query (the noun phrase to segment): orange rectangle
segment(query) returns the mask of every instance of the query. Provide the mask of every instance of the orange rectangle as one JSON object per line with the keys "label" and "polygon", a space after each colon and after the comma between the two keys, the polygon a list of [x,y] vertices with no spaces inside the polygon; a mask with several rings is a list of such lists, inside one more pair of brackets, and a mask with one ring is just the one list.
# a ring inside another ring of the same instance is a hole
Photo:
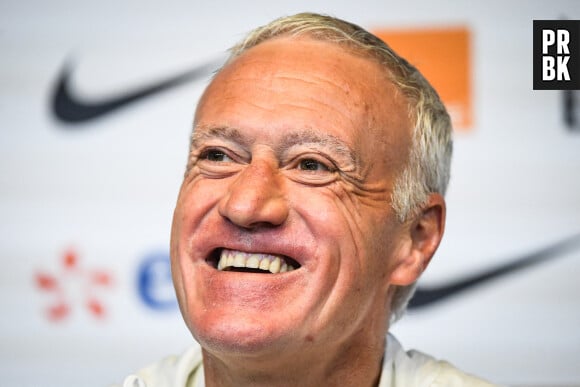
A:
{"label": "orange rectangle", "polygon": [[444,27],[442,28],[395,30],[374,30],[373,33],[383,40],[397,52],[420,70],[438,92],[451,116],[455,131],[470,131],[473,124],[471,89],[471,78],[470,31],[464,27]]}

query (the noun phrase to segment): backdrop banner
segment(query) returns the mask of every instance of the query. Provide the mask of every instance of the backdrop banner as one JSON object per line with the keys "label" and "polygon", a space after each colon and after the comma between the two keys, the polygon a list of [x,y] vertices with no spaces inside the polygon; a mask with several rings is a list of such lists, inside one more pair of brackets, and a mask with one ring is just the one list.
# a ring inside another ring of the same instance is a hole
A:
{"label": "backdrop banner", "polygon": [[405,317],[391,329],[407,349],[415,348],[445,359],[467,371],[502,384],[538,386],[580,386],[580,283],[575,274],[580,272],[580,90],[533,90],[533,20],[580,20],[579,1],[392,2],[376,1],[255,1],[251,2],[117,1],[31,1],[3,0],[0,6],[0,257],[4,268],[0,273],[0,385],[5,386],[105,386],[123,381],[124,376],[167,355],[180,353],[195,343],[180,316],[172,286],[169,262],[169,237],[172,214],[184,172],[194,109],[204,87],[225,58],[226,50],[251,29],[277,17],[305,11],[326,13],[352,21],[376,33],[423,71],[439,91],[454,120],[455,140],[446,234]]}

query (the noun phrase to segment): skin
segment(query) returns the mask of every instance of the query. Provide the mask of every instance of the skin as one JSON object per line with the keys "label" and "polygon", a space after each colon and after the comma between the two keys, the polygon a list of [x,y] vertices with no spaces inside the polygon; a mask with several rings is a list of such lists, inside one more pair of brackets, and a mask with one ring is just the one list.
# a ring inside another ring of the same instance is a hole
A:
{"label": "skin", "polygon": [[[378,64],[335,45],[306,38],[283,38],[272,39],[246,51],[220,72],[207,88],[196,110],[195,133],[187,171],[175,209],[171,242],[171,255],[174,284],[184,320],[203,350],[206,386],[372,386],[378,383],[390,311],[389,306],[394,286],[411,284],[421,274],[437,247],[443,232],[445,204],[441,195],[432,194],[422,213],[401,224],[389,204],[394,182],[407,159],[411,140],[410,123],[406,101]],[[209,258],[219,248],[292,257],[301,266],[290,273],[268,274],[217,271]]]}

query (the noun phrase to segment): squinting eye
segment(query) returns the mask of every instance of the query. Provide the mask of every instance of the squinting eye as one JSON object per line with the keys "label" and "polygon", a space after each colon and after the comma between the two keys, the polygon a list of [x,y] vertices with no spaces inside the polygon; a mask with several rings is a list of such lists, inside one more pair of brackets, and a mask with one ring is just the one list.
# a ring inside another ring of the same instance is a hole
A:
{"label": "squinting eye", "polygon": [[300,161],[299,165],[299,169],[301,170],[314,171],[329,171],[329,168],[325,165],[318,161],[313,159],[305,159]]}
{"label": "squinting eye", "polygon": [[213,149],[209,149],[211,150],[208,150],[202,154],[202,158],[203,158],[210,161],[217,162],[231,161],[231,159],[222,151]]}

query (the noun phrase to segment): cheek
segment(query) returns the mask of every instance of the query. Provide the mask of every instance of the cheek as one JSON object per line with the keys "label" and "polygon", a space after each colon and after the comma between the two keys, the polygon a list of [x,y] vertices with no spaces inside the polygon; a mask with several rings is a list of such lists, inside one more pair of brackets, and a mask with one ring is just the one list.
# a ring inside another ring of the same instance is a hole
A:
{"label": "cheek", "polygon": [[362,275],[374,280],[380,281],[387,276],[391,264],[396,254],[396,243],[400,230],[400,226],[394,214],[386,200],[357,195],[353,190],[337,185],[318,203],[312,205],[322,209],[326,204],[327,216],[324,222],[338,239],[337,244],[341,245],[343,252],[349,251],[354,256],[348,257],[359,266],[353,270],[359,270]]}
{"label": "cheek", "polygon": [[223,182],[217,179],[205,179],[198,177],[184,181],[180,190],[173,216],[170,247],[171,269],[173,281],[180,309],[188,326],[192,325],[191,300],[196,297],[197,289],[193,282],[192,274],[194,270],[191,260],[192,253],[196,235],[203,234],[198,231],[210,228],[208,220],[219,199],[218,193],[223,192],[225,188]]}
{"label": "cheek", "polygon": [[356,326],[371,313],[386,314],[387,297],[388,265],[390,254],[390,240],[384,238],[391,233],[382,219],[387,215],[387,211],[381,211],[374,207],[367,207],[343,189],[334,188],[307,195],[301,195],[297,211],[308,226],[316,242],[320,256],[324,258],[317,268],[322,273],[318,283],[320,294],[325,294],[326,299],[325,307],[332,319],[342,326]]}
{"label": "cheek", "polygon": [[376,208],[368,208],[359,197],[340,183],[337,183],[322,189],[315,189],[311,195],[301,197],[299,203],[307,217],[315,225],[313,231],[318,238],[331,237],[337,239],[340,245],[350,245],[354,253],[366,250],[366,237],[369,233],[374,231],[371,226],[372,212],[377,212]]}
{"label": "cheek", "polygon": [[293,206],[297,214],[298,219],[303,222],[317,249],[317,255],[326,258],[316,264],[322,265],[330,278],[334,278],[332,286],[351,286],[366,274],[369,245],[367,239],[368,231],[366,220],[360,212],[360,205],[340,187],[317,188],[301,189],[293,196]]}
{"label": "cheek", "polygon": [[207,179],[197,178],[183,184],[177,202],[173,220],[173,226],[182,236],[187,235],[191,235],[193,230],[198,227],[203,220],[217,204],[221,196],[221,193],[226,192],[227,187],[224,181],[220,179]]}
{"label": "cheek", "polygon": [[391,212],[391,216],[385,219],[376,219],[376,223],[373,227],[373,232],[369,234],[369,248],[372,256],[376,257],[369,265],[373,275],[377,276],[377,280],[382,284],[382,289],[386,295],[391,287],[390,276],[393,270],[398,266],[403,255],[403,246],[406,240],[405,236],[404,227]]}
{"label": "cheek", "polygon": [[191,249],[192,238],[197,234],[194,232],[200,228],[216,204],[219,199],[215,192],[224,192],[218,180],[209,181],[207,180],[194,180],[184,182],[180,191],[173,216],[170,243],[170,252],[173,278],[176,285],[181,283],[181,278],[182,264],[179,257],[188,257]]}
{"label": "cheek", "polygon": [[316,187],[318,188],[308,188],[295,190],[292,196],[291,205],[299,216],[305,223],[310,233],[318,242],[331,240],[340,244],[352,244],[356,228],[358,227],[357,222],[351,207],[348,203],[348,199],[345,201],[342,195],[337,195],[334,189]]}

